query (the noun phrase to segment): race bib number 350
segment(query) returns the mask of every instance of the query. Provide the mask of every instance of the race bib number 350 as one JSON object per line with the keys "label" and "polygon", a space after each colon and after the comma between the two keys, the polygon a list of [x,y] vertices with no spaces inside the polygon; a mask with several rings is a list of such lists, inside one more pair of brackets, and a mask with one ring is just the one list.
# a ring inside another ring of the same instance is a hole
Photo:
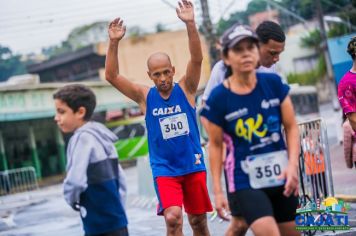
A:
{"label": "race bib number 350", "polygon": [[287,151],[279,151],[263,154],[247,156],[245,161],[241,164],[244,171],[249,175],[249,179],[251,187],[255,189],[270,187],[279,186],[284,184],[285,180],[282,179],[278,179],[278,177],[287,166],[288,164],[288,158]]}
{"label": "race bib number 350", "polygon": [[164,139],[168,139],[180,136],[189,134],[190,130],[189,129],[188,119],[187,118],[186,113],[182,113],[178,114],[162,118],[159,119],[160,127],[162,132],[163,138]]}

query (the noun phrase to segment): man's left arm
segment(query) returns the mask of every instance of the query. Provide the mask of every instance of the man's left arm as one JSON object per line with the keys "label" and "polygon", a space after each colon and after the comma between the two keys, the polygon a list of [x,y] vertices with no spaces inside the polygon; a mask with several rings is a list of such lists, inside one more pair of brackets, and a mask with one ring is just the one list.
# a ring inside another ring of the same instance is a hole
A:
{"label": "man's left arm", "polygon": [[179,6],[176,10],[178,16],[186,25],[188,35],[189,45],[190,59],[188,63],[186,73],[179,83],[181,84],[186,94],[192,95],[194,102],[194,97],[197,90],[200,78],[202,61],[203,59],[201,44],[197,28],[196,27],[194,17],[194,8],[192,3],[188,1],[184,0],[181,2],[183,3],[179,2]]}

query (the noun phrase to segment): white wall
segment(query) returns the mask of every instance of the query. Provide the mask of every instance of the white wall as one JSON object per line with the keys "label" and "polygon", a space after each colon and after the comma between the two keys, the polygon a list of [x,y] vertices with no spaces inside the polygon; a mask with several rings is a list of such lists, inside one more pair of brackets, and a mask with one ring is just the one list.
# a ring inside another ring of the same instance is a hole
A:
{"label": "white wall", "polygon": [[[297,72],[293,61],[294,59],[307,57],[315,55],[315,51],[311,49],[303,48],[300,45],[301,38],[308,35],[308,31],[301,25],[296,25],[298,26],[291,27],[286,34],[286,41],[285,50],[280,56],[280,61],[276,65],[277,70],[281,75],[285,77],[290,73],[295,73]],[[315,23],[313,22],[308,25],[308,28],[311,32],[315,27]]]}

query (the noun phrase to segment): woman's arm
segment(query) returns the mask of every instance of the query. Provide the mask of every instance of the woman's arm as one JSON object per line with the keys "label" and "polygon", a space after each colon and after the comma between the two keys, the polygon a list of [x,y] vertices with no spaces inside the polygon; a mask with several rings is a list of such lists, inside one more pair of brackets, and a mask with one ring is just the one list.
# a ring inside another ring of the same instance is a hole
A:
{"label": "woman's arm", "polygon": [[352,147],[353,149],[352,140],[352,135],[353,131],[348,120],[347,120],[343,123],[344,139],[343,144],[344,152],[344,156],[346,164],[346,165],[348,168],[352,168],[353,167],[352,158]]}
{"label": "woman's arm", "polygon": [[291,100],[289,96],[287,96],[282,103],[281,106],[282,122],[285,130],[287,146],[289,160],[287,170],[280,176],[286,178],[286,181],[284,195],[289,196],[293,193],[296,195],[298,194],[298,161],[300,148],[299,133],[298,127],[296,122],[295,115],[293,107]]}

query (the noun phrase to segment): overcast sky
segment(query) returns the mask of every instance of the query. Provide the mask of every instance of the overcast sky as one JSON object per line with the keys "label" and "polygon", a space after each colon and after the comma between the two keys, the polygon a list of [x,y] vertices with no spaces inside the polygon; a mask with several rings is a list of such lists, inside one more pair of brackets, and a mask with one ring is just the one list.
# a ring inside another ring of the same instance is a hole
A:
{"label": "overcast sky", "polygon": [[[178,29],[184,26],[176,16],[175,10],[169,4],[176,6],[177,0],[0,0],[0,45],[9,47],[15,53],[19,53],[23,54],[32,52],[39,53],[42,47],[47,47],[51,45],[55,45],[66,39],[70,31],[75,27],[99,21],[108,21],[118,16],[124,18],[127,27],[134,26],[139,26],[147,32],[153,32],[157,23],[162,23],[166,29]],[[222,16],[227,17],[232,12],[245,9],[247,4],[251,0],[209,0],[210,13],[214,23]],[[201,22],[200,11],[200,0],[194,0],[196,11],[196,17],[198,24]]]}

